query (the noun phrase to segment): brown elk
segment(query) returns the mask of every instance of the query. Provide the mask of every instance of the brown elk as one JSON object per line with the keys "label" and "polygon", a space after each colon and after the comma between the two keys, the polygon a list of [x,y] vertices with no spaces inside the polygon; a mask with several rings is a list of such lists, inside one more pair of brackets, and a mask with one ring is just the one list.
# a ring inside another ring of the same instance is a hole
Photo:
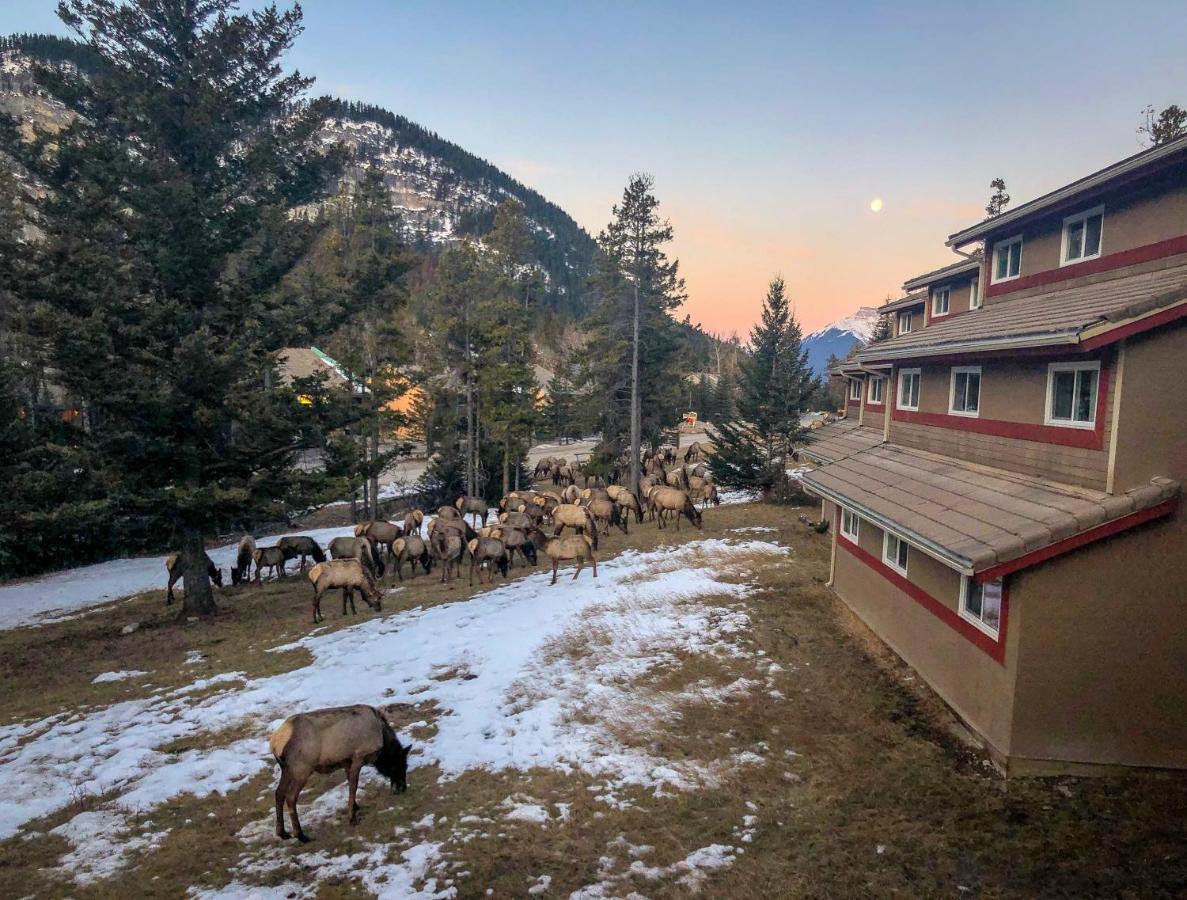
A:
{"label": "brown elk", "polygon": [[596,524],[601,526],[603,534],[608,535],[610,526],[614,525],[622,530],[624,534],[629,533],[628,526],[621,512],[620,507],[608,498],[598,498],[590,501],[587,508]]}
{"label": "brown elk", "polygon": [[508,558],[506,548],[502,540],[494,537],[479,537],[469,542],[468,548],[471,558],[469,581],[471,587],[473,586],[474,574],[478,569],[480,584],[482,580],[482,568],[485,567],[488,573],[488,581],[493,584],[494,572],[496,567],[506,579],[508,570]]}
{"label": "brown elk", "polygon": [[251,535],[246,535],[240,540],[237,550],[236,564],[231,567],[231,579],[234,586],[251,579],[251,568],[257,544]]}
{"label": "brown elk", "polygon": [[649,503],[657,515],[660,529],[665,527],[666,516],[670,513],[674,514],[676,522],[676,530],[680,531],[680,516],[684,516],[699,529],[703,528],[701,515],[685,491],[672,488],[656,488],[650,494]]}
{"label": "brown elk", "polygon": [[[172,604],[175,598],[173,589],[177,581],[183,577],[179,554],[170,554],[165,561],[168,577],[166,604]],[[217,586],[221,588],[223,584],[221,570],[215,566],[209,555],[204,555],[207,567],[207,577]]]}
{"label": "brown elk", "polygon": [[441,527],[433,530],[431,537],[431,551],[433,556],[442,566],[442,584],[453,580],[455,570],[460,577],[460,566],[464,548],[462,533],[454,529]]}
{"label": "brown elk", "polygon": [[395,553],[395,565],[399,580],[403,581],[402,568],[405,559],[411,562],[410,577],[415,575],[416,563],[420,563],[426,574],[430,573],[432,565],[432,558],[429,553],[427,543],[417,534],[407,534],[395,542],[393,546]]}
{"label": "brown elk", "polygon": [[403,535],[403,531],[399,525],[383,520],[377,520],[370,523],[365,532],[365,536],[377,550],[386,550],[388,556],[394,556],[392,546],[394,541]]}
{"label": "brown elk", "polygon": [[407,512],[403,525],[403,532],[405,536],[413,534],[419,534],[425,515],[420,509],[412,509]]}
{"label": "brown elk", "polygon": [[479,497],[466,495],[468,496],[459,497],[455,502],[455,506],[463,516],[472,515],[475,517],[475,527],[486,523],[489,507],[485,500]]}
{"label": "brown elk", "polygon": [[[307,558],[312,557],[315,563],[320,563],[326,560],[325,554],[321,547],[313,538],[302,535],[280,537],[277,545],[284,552],[285,564],[289,559],[300,558],[299,571],[304,572]],[[282,563],[281,572],[284,573],[284,564]]]}
{"label": "brown elk", "polygon": [[407,761],[411,746],[402,746],[390,725],[376,708],[360,705],[318,710],[289,717],[270,737],[269,746],[282,771],[275,793],[276,834],[281,840],[290,837],[284,827],[283,808],[287,804],[293,830],[298,840],[304,843],[310,840],[300,825],[296,805],[301,792],[313,772],[328,773],[345,767],[349,786],[348,807],[349,822],[353,825],[358,821],[357,789],[360,772],[365,765],[371,765],[390,781],[392,793],[401,793],[407,790]]}
{"label": "brown elk", "polygon": [[278,544],[269,547],[257,548],[253,555],[255,564],[255,582],[257,586],[262,585],[262,571],[267,568],[272,570],[272,574],[279,579],[284,573],[284,566],[287,558],[283,549]]}
{"label": "brown elk", "polygon": [[366,537],[358,537],[340,536],[330,541],[329,548],[331,559],[356,558],[375,578],[382,578],[385,570],[384,560],[377,545],[372,544]]}
{"label": "brown elk", "polygon": [[577,531],[591,536],[593,549],[598,549],[598,529],[588,509],[574,504],[562,504],[553,511],[553,537],[559,537],[563,532],[565,527],[570,527]]}
{"label": "brown elk", "polygon": [[594,578],[597,578],[597,566],[594,554],[594,544],[589,535],[576,535],[563,538],[554,538],[548,541],[544,551],[552,562],[552,576],[551,585],[555,585],[557,581],[557,575],[560,562],[572,560],[576,560],[576,567],[573,577],[573,581],[577,578],[586,559],[592,564]]}
{"label": "brown elk", "polygon": [[319,563],[310,568],[308,576],[314,590],[313,605],[313,620],[314,624],[324,620],[321,610],[321,599],[325,591],[341,587],[343,595],[343,615],[346,615],[348,601],[352,615],[357,613],[354,601],[354,592],[358,590],[366,604],[376,611],[381,611],[381,594],[374,580],[357,558],[333,560]]}

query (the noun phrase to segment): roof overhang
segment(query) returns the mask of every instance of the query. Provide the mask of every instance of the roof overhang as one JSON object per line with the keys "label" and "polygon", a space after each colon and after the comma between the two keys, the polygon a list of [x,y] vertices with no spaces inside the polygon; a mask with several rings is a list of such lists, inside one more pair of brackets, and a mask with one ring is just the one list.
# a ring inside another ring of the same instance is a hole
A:
{"label": "roof overhang", "polygon": [[1052,210],[1085,194],[1108,186],[1113,182],[1135,175],[1146,169],[1164,164],[1187,151],[1187,135],[1160,146],[1149,149],[1123,160],[1061,188],[949,236],[946,245],[955,248],[983,239],[992,233],[1008,228],[1032,216]]}
{"label": "roof overhang", "polygon": [[909,292],[913,290],[927,287],[933,284],[953,279],[966,274],[979,271],[982,261],[978,255],[922,275],[918,276],[903,283],[903,290]]}
{"label": "roof overhang", "polygon": [[927,301],[927,297],[926,293],[920,293],[915,295],[909,296],[884,304],[878,308],[879,314],[888,314],[920,306],[925,306]]}

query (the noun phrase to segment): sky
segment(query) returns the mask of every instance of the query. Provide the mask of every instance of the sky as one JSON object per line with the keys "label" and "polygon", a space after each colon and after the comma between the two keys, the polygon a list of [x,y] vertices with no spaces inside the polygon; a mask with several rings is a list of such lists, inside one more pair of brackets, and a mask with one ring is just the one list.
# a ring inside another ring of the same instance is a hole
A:
{"label": "sky", "polygon": [[[375,103],[408,117],[490,161],[553,200],[594,235],[604,227],[631,173],[648,172],[676,235],[668,252],[679,259],[690,296],[683,310],[709,330],[745,337],[756,318],[770,277],[782,274],[806,332],[900,293],[903,280],[955,260],[945,237],[982,217],[992,177],[1004,176],[1015,205],[1142,149],[1136,131],[1144,106],[1187,105],[1187,3],[1181,2],[897,2],[617,2],[305,0],[305,32],[289,56],[290,64],[318,80],[315,91]],[[2,0],[0,31],[63,31],[50,0]]]}

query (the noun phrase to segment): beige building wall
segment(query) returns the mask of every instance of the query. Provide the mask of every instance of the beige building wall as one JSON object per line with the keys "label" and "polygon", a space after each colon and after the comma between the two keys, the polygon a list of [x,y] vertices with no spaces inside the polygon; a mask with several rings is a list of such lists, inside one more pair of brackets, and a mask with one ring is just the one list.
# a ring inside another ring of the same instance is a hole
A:
{"label": "beige building wall", "polygon": [[[1187,768],[1187,629],[1184,625],[1184,604],[1187,600],[1187,531],[1181,511],[1175,520],[1153,522],[1011,576],[1010,627],[1020,638],[1011,753],[1020,760],[1075,762],[1090,764]],[[1025,627],[1015,628],[1018,617],[1025,617]]]}
{"label": "beige building wall", "polygon": [[[1001,664],[928,609],[845,548],[845,539],[835,535],[833,589],[853,612],[922,677],[986,743],[998,758],[1009,755],[1017,640],[1013,609],[1007,627],[1005,663]],[[909,580],[955,611],[958,606],[959,574],[912,548],[908,564]],[[882,557],[882,530],[864,521],[860,528],[860,546],[880,561]]]}

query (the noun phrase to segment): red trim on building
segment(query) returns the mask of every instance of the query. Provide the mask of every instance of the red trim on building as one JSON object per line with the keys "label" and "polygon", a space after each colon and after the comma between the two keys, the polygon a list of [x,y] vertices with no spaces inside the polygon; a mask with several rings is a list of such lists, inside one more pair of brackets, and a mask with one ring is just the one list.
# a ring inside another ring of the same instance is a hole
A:
{"label": "red trim on building", "polygon": [[1132,336],[1179,320],[1187,317],[1187,304],[1183,304],[1162,311],[1103,333],[1081,343],[1081,347],[1087,352]]}
{"label": "red trim on building", "polygon": [[863,548],[853,543],[841,534],[839,524],[840,511],[838,507],[836,532],[838,544],[854,556],[983,651],[1000,664],[1004,664],[1006,631],[1009,602],[1007,583],[1003,581],[999,634],[996,640],[965,619],[955,610],[926,592],[875,557]]}
{"label": "red trim on building", "polygon": [[982,571],[975,576],[978,581],[988,581],[1035,565],[1100,540],[1169,514],[1174,511],[1178,503],[1178,497],[1111,521],[1033,552]]}
{"label": "red trim on building", "polygon": [[1058,267],[1019,278],[986,286],[985,296],[994,297],[1025,289],[1053,284],[1070,279],[1109,271],[1187,252],[1187,234],[1158,242],[1102,256],[1092,260]]}
{"label": "red trim on building", "polygon": [[1106,416],[1110,369],[1102,364],[1099,375],[1097,408],[1094,429],[1089,429],[1042,425],[947,414],[909,411],[899,409],[896,404],[892,411],[893,420],[947,429],[1084,449],[1101,450],[1104,446],[1104,427]]}

